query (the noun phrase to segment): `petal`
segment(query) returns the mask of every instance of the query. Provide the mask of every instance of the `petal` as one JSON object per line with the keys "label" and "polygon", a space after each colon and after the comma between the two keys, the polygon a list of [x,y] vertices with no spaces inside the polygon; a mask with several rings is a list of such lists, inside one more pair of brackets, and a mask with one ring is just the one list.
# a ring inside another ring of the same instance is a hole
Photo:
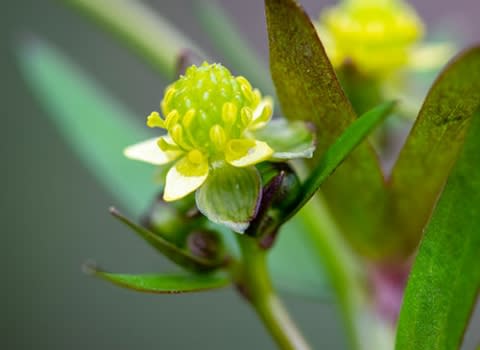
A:
{"label": "petal", "polygon": [[200,163],[193,163],[187,155],[178,161],[167,173],[164,193],[163,198],[166,201],[173,201],[184,197],[197,189],[204,183],[208,176],[209,170],[209,166],[206,159]]}
{"label": "petal", "polygon": [[288,122],[284,119],[275,119],[264,128],[253,133],[255,138],[266,141],[275,151],[272,156],[273,160],[281,160],[299,158],[311,158],[315,149],[315,136],[313,132],[306,123],[300,121]]}
{"label": "petal", "polygon": [[266,142],[258,141],[250,139],[233,139],[228,142],[225,152],[225,158],[228,163],[236,167],[243,167],[255,164],[261,162],[270,158],[273,153],[272,149]]}
{"label": "petal", "polygon": [[124,155],[128,158],[145,162],[156,165],[163,165],[168,163],[174,160],[179,157],[183,153],[180,150],[176,151],[163,151],[159,148],[158,144],[159,138],[153,138],[133,145],[128,147],[124,151]]}
{"label": "petal", "polygon": [[253,112],[252,123],[249,128],[251,130],[256,130],[265,126],[271,119],[273,111],[273,100],[269,97],[264,97]]}
{"label": "petal", "polygon": [[443,43],[432,43],[421,46],[413,50],[409,59],[409,65],[413,70],[422,71],[435,70],[433,69],[439,68],[446,64],[455,52],[453,45],[449,43],[441,42]]}

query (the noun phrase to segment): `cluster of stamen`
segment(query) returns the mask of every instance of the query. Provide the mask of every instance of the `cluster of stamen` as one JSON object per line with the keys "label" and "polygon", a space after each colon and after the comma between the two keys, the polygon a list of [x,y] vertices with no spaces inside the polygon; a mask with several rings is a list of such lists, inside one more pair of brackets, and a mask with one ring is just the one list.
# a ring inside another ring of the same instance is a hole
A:
{"label": "cluster of stamen", "polygon": [[169,138],[159,138],[158,145],[162,151],[182,150],[187,153],[189,160],[193,163],[201,163],[205,157],[215,156],[223,153],[228,146],[231,153],[235,151],[235,144],[239,142],[255,142],[247,138],[248,131],[262,127],[270,119],[272,112],[271,103],[263,103],[261,94],[257,89],[253,89],[247,79],[241,76],[235,77],[224,67],[218,64],[209,64],[205,62],[200,67],[192,66],[187,69],[185,74],[178,80],[166,88],[161,107],[163,119],[158,112],[153,112],[148,116],[147,123],[148,127],[158,127],[167,130]]}

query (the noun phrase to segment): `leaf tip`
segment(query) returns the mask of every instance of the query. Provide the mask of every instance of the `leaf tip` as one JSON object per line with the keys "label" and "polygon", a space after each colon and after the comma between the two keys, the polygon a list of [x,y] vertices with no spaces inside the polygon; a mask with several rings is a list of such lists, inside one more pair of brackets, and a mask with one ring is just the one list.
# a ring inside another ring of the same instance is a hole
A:
{"label": "leaf tip", "polygon": [[97,263],[93,260],[89,259],[82,264],[81,268],[83,273],[90,276],[94,276],[96,275],[98,271],[98,267]]}

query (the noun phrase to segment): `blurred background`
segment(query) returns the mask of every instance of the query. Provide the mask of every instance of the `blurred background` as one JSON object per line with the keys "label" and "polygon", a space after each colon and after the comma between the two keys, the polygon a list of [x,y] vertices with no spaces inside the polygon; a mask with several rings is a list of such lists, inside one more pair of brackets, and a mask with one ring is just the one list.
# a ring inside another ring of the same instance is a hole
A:
{"label": "blurred background", "polygon": [[[7,161],[2,167],[2,177],[0,249],[2,276],[0,284],[0,349],[190,349],[274,349],[273,344],[250,308],[230,289],[201,294],[164,296],[140,294],[117,288],[81,273],[81,264],[90,257],[111,270],[131,273],[164,271],[176,269],[111,217],[106,208],[115,203],[65,144],[23,82],[16,65],[15,47],[28,37],[41,38],[59,48],[99,81],[101,85],[122,101],[142,120],[159,102],[166,82],[161,80],[133,54],[90,22],[57,1],[37,0],[3,1],[0,13],[0,59],[2,98],[1,152]],[[453,34],[460,48],[480,39],[478,21],[480,2],[472,0],[417,0],[413,3],[432,30]],[[333,305],[284,296],[294,317],[316,349],[345,349],[346,345],[340,321]],[[262,1],[257,0],[219,1],[231,15],[233,21],[263,58],[267,61],[267,45]],[[144,1],[169,19],[214,57],[219,57],[195,20],[191,0],[158,1]],[[478,311],[464,347],[471,350],[479,341],[480,319]],[[304,7],[312,17],[317,17],[321,8],[333,1],[303,0]]]}

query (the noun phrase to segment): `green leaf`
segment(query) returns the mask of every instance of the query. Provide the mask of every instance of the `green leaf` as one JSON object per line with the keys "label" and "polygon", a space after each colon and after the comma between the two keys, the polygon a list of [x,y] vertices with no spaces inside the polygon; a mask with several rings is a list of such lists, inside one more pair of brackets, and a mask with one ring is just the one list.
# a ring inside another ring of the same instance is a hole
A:
{"label": "green leaf", "polygon": [[265,141],[274,150],[273,159],[280,160],[299,158],[311,158],[315,149],[315,136],[312,130],[310,130],[306,123],[300,121],[288,122],[282,118],[271,120],[265,127],[254,132],[255,139]]}
{"label": "green leaf", "polygon": [[255,167],[250,167],[240,168],[224,165],[211,171],[206,181],[196,192],[196,201],[198,209],[210,220],[216,223],[223,224],[236,232],[243,233],[248,227],[251,220],[255,217],[261,197],[261,182],[259,173]]}
{"label": "green leaf", "polygon": [[221,288],[229,285],[231,282],[227,276],[221,275],[190,275],[186,274],[172,275],[164,275],[144,274],[140,275],[120,274],[116,274],[103,271],[94,266],[89,265],[85,265],[85,270],[89,273],[101,278],[106,281],[121,287],[141,292],[161,294],[172,294],[196,292]]}
{"label": "green leaf", "polygon": [[431,211],[444,184],[451,168],[457,158],[464,141],[473,112],[480,106],[480,47],[475,47],[462,54],[446,67],[431,88],[420,112],[417,120],[401,152],[398,160],[393,170],[390,182],[391,201],[396,205],[390,207],[395,210],[385,217],[389,218],[379,228],[384,236],[402,237],[401,242],[396,241],[397,249],[401,249],[406,256],[413,252],[417,245],[423,228],[430,216]]}
{"label": "green leaf", "polygon": [[302,186],[299,196],[288,213],[287,219],[292,216],[305,205],[318,190],[324,182],[346,158],[392,110],[395,105],[395,102],[387,102],[367,112],[352,124],[323,155]]}
{"label": "green leaf", "polygon": [[139,1],[123,0],[62,0],[67,4],[82,11],[130,46],[149,62],[158,71],[168,78],[173,78],[177,73],[179,61],[184,53],[192,51],[197,55],[204,57],[203,52],[164,18],[146,5]]}
{"label": "green leaf", "polygon": [[459,349],[468,322],[480,290],[480,266],[479,262],[480,242],[480,217],[479,213],[480,203],[480,111],[474,116],[462,152],[451,173],[423,237],[406,290],[398,326],[396,350],[444,350]]}
{"label": "green leaf", "polygon": [[264,65],[262,59],[255,54],[255,51],[242,36],[240,31],[235,27],[231,19],[225,12],[217,1],[209,0],[197,0],[195,3],[195,9],[194,13],[198,18],[203,28],[212,42],[221,52],[229,66],[248,78],[254,86],[261,90],[263,94],[272,95],[274,92],[273,85],[267,69]]}
{"label": "green leaf", "polygon": [[185,250],[178,247],[156,234],[143,227],[136,224],[118,212],[115,208],[111,208],[110,211],[112,215],[130,228],[148,243],[158,251],[173,262],[185,268],[198,272],[202,272],[214,270],[222,266],[223,261],[213,261],[194,256]]}
{"label": "green leaf", "polygon": [[148,138],[147,129],[139,122],[135,122],[134,115],[119,104],[67,58],[57,50],[42,42],[37,42],[22,46],[18,52],[20,67],[26,81],[67,143],[76,153],[88,168],[105,187],[135,215],[142,213],[157,190],[153,180],[153,174],[151,166],[126,159],[122,152],[126,146]]}
{"label": "green leaf", "polygon": [[[265,0],[267,25],[270,51],[270,65],[272,76],[284,115],[291,120],[311,121],[315,126],[317,133],[317,149],[310,165],[314,168],[323,154],[356,118],[356,116],[337,79],[313,25],[304,11],[294,0]],[[385,204],[387,199],[384,188],[383,177],[373,148],[366,142],[360,145],[324,184],[323,190],[333,215],[352,244],[363,252],[373,254],[379,250],[376,236],[372,236],[379,219],[376,214]]]}

